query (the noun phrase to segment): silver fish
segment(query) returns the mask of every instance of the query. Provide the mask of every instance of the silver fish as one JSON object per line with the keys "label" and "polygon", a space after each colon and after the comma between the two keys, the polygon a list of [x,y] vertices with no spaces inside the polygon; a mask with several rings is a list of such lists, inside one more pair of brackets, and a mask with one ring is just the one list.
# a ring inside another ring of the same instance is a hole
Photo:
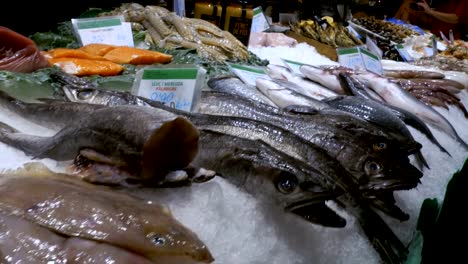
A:
{"label": "silver fish", "polygon": [[286,80],[290,82],[295,83],[298,89],[296,91],[303,94],[319,100],[329,97],[338,95],[337,93],[317,83],[308,80],[302,77],[292,73],[286,67],[278,65],[269,64],[267,67],[269,76],[273,79],[278,80]]}
{"label": "silver fish", "polygon": [[444,132],[453,138],[458,142],[467,150],[468,146],[464,140],[460,138],[460,137],[454,128],[446,118],[438,112],[420,101],[396,84],[389,81],[388,79],[371,74],[366,74],[362,73],[357,75],[357,78],[361,78],[388,103],[392,105],[406,110],[412,112],[421,119]]}
{"label": "silver fish", "polygon": [[286,83],[287,81],[274,80],[270,80],[261,78],[256,78],[256,87],[267,97],[276,104],[279,108],[285,108],[292,105],[300,105],[307,106],[311,107],[315,109],[321,109],[327,107],[327,104],[308,96],[298,92],[290,88],[294,84]]}
{"label": "silver fish", "polygon": [[105,243],[125,249],[141,255],[153,261],[170,257],[212,263],[213,258],[206,246],[195,234],[176,220],[167,208],[154,202],[147,202],[103,186],[98,186],[81,181],[72,176],[54,173],[45,168],[34,164],[26,168],[25,172],[11,172],[0,175],[1,179],[0,190],[0,210],[6,213],[23,218],[54,231],[65,236],[77,237]]}
{"label": "silver fish", "polygon": [[231,94],[237,94],[249,99],[275,106],[275,104],[254,87],[248,85],[243,82],[238,78],[233,76],[218,76],[212,78],[208,80],[207,84],[212,90],[217,91],[223,92]]}
{"label": "silver fish", "polygon": [[319,67],[308,65],[300,65],[300,70],[305,77],[322,85],[335,92],[339,94],[344,94],[345,92],[342,87],[337,77],[337,73],[344,71],[349,71],[350,69],[345,68],[341,66]]}

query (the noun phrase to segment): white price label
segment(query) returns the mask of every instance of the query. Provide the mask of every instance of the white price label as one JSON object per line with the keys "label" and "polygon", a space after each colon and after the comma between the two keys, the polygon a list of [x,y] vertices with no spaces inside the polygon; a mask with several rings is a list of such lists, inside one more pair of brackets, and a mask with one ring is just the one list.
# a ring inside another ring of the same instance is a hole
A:
{"label": "white price label", "polygon": [[90,18],[82,19],[72,19],[72,23],[82,45],[86,45],[92,43],[97,43],[121,46],[128,46],[133,47],[134,45],[133,36],[130,23],[124,22],[124,18],[121,16],[113,16],[109,17]]}
{"label": "white price label", "polygon": [[256,86],[256,79],[259,78],[263,78],[270,79],[266,72],[265,68],[261,67],[257,67],[244,65],[228,63],[229,67],[233,73],[245,83],[249,85]]}
{"label": "white price label", "polygon": [[381,75],[383,74],[383,69],[379,57],[366,49],[362,47],[355,47],[353,48],[341,48],[337,49],[338,59],[340,65],[357,70],[365,70]]}
{"label": "white price label", "polygon": [[147,68],[142,70],[137,77],[134,90],[136,90],[134,93],[138,95],[152,100],[157,101],[174,108],[186,111],[192,111],[195,107],[196,102],[201,93],[201,79],[203,79],[205,74],[205,70],[197,67],[179,68],[157,68]]}
{"label": "white price label", "polygon": [[396,48],[398,52],[403,59],[404,61],[409,62],[414,61],[414,59],[404,47],[404,46],[400,44],[396,46]]}
{"label": "white price label", "polygon": [[253,9],[253,15],[251,27],[250,31],[253,32],[262,32],[270,28],[270,24],[269,24],[267,19],[263,12],[262,7],[257,7]]}

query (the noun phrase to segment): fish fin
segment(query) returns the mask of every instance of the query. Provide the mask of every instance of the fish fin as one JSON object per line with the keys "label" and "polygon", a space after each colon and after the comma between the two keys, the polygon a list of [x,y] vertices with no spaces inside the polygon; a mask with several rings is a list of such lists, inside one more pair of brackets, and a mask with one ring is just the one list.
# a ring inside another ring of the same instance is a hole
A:
{"label": "fish fin", "polygon": [[163,180],[168,171],[182,169],[189,165],[198,152],[198,142],[200,134],[197,128],[189,121],[183,117],[178,117],[173,120],[166,122],[156,129],[143,146],[142,165],[142,170],[141,175],[144,180]]}
{"label": "fish fin", "polygon": [[39,102],[51,104],[51,103],[60,102],[64,102],[63,100],[51,98],[36,98],[35,100],[39,101]]}
{"label": "fish fin", "polygon": [[396,202],[393,195],[393,191],[388,193],[383,193],[383,196],[382,194],[376,195],[376,197],[370,200],[372,204],[370,205],[373,207],[383,212],[389,216],[399,220],[400,221],[406,221],[409,219],[409,215],[400,208],[395,204]]}
{"label": "fish fin", "polygon": [[359,224],[372,245],[378,253],[384,263],[404,263],[407,257],[409,252],[405,245],[401,241],[394,233],[392,229],[388,225],[376,212],[369,207],[360,204],[358,216]]}
{"label": "fish fin", "polygon": [[7,133],[15,133],[19,132],[18,130],[5,123],[1,122],[0,123],[0,132]]}
{"label": "fish fin", "polygon": [[291,105],[284,108],[283,109],[284,111],[295,114],[299,114],[314,115],[318,113],[319,112],[318,109],[313,108],[309,106],[297,105]]}
{"label": "fish fin", "polygon": [[291,211],[293,213],[312,223],[313,223],[327,227],[342,228],[346,226],[346,220],[335,212],[335,211],[329,208],[324,202],[320,202],[322,203],[313,204],[302,207]]}

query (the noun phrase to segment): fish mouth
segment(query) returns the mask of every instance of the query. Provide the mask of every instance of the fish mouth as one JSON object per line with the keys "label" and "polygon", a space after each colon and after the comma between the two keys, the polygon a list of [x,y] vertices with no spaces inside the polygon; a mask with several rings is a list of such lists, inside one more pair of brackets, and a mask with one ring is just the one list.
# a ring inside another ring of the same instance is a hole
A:
{"label": "fish mouth", "polygon": [[409,190],[415,188],[417,185],[421,183],[419,179],[412,180],[404,179],[390,179],[381,178],[377,179],[373,179],[369,180],[369,182],[365,184],[360,186],[360,190],[365,192],[382,191],[388,191]]}
{"label": "fish mouth", "polygon": [[305,220],[309,222],[327,227],[342,228],[346,226],[346,220],[335,212],[335,211],[331,209],[326,205],[324,201],[319,203],[315,203],[293,209],[291,212],[299,216]]}

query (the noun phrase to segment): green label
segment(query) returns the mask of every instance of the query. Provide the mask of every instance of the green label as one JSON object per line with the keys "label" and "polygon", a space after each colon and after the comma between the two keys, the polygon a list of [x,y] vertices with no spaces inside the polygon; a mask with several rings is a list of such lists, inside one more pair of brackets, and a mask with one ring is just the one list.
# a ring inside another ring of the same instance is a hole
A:
{"label": "green label", "polygon": [[229,64],[232,68],[241,70],[246,71],[252,72],[260,74],[266,74],[265,70],[257,68],[250,67],[245,65],[235,64]]}
{"label": "green label", "polygon": [[359,53],[359,50],[356,48],[346,48],[344,49],[337,49],[338,56],[339,55],[343,55],[350,54]]}
{"label": "green label", "polygon": [[377,56],[369,51],[365,49],[360,49],[361,52],[372,58],[376,60],[379,60],[378,56]]}
{"label": "green label", "polygon": [[77,24],[78,29],[86,29],[97,28],[114,26],[118,26],[122,24],[122,21],[119,19],[99,19],[99,20],[79,21]]}
{"label": "green label", "polygon": [[146,80],[151,79],[196,79],[198,71],[196,68],[192,68],[194,69],[145,69],[143,73],[142,79]]}

